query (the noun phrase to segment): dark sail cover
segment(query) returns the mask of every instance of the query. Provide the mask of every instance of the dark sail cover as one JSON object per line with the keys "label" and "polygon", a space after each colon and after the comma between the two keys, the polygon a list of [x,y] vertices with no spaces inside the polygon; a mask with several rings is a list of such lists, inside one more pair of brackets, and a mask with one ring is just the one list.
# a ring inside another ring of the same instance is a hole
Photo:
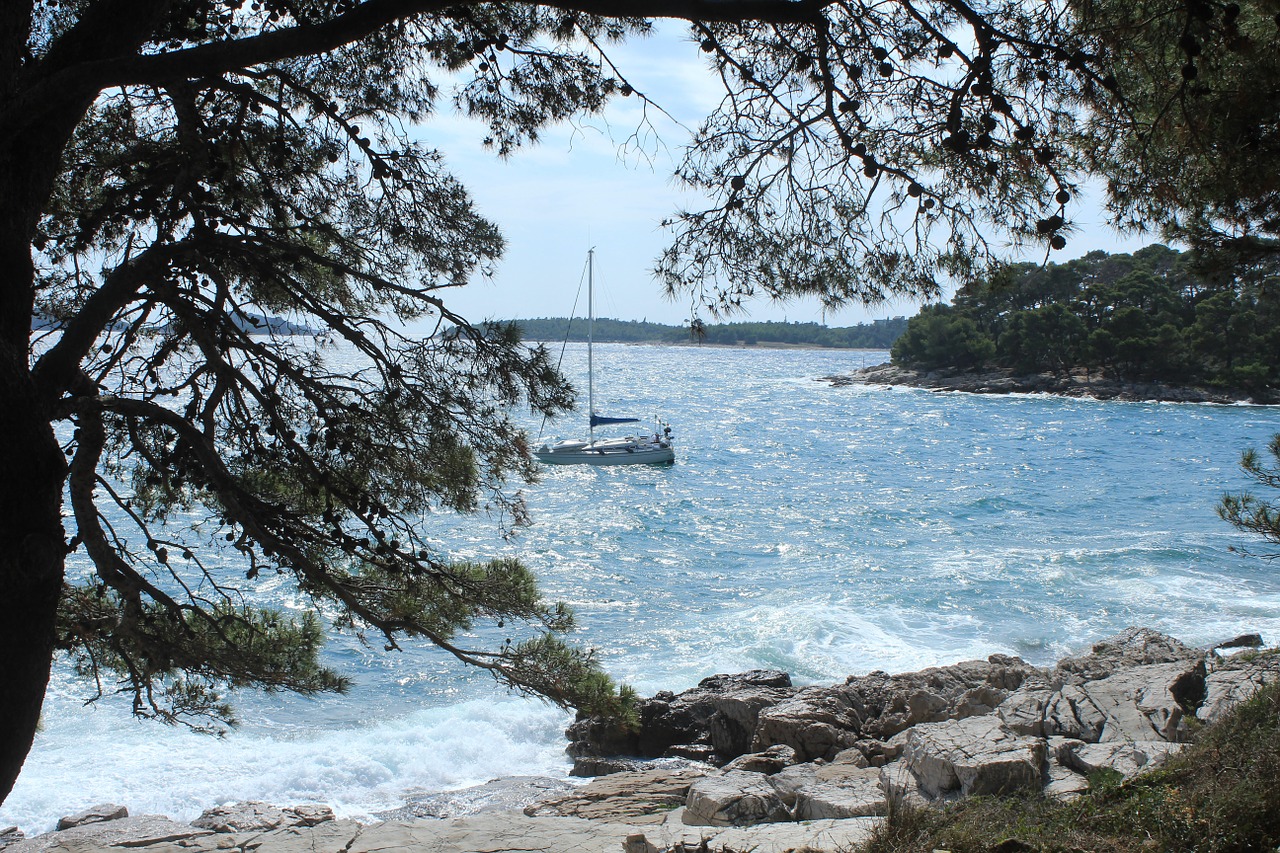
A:
{"label": "dark sail cover", "polygon": [[590,416],[590,426],[592,427],[613,424],[640,422],[640,419],[631,417],[625,418],[610,417],[600,416],[593,413]]}

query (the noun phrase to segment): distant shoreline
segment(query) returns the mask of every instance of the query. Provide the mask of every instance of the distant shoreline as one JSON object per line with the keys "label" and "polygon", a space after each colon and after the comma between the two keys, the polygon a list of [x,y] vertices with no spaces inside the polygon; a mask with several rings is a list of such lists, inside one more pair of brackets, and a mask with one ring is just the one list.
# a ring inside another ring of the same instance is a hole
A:
{"label": "distant shoreline", "polygon": [[1045,394],[1054,396],[1137,402],[1164,402],[1273,405],[1277,402],[1271,399],[1259,399],[1239,389],[1214,389],[1171,385],[1155,381],[1126,381],[1074,374],[1065,377],[1048,374],[1017,375],[1008,368],[974,373],[953,373],[913,370],[888,363],[821,378],[836,387],[853,384],[890,386],[899,385],[937,391],[956,391],[981,394]]}
{"label": "distant shoreline", "polygon": [[[630,346],[665,346],[744,350],[767,350],[776,349],[799,350],[819,350],[835,352],[888,352],[888,348],[876,347],[842,347],[817,344],[805,344],[781,342],[767,342],[763,341],[752,344],[737,343],[731,344],[690,341],[666,341],[658,340],[632,341],[597,339],[594,344],[618,344]],[[530,339],[526,343],[535,344],[559,344],[563,341],[539,340]],[[572,340],[571,343],[586,344],[585,340]]]}

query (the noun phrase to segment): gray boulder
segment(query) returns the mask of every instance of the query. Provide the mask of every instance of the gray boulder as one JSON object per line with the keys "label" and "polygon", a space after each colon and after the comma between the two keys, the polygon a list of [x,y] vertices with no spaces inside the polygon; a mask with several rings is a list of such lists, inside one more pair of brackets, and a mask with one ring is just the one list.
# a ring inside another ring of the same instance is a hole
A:
{"label": "gray boulder", "polygon": [[902,761],[915,775],[926,792],[935,797],[958,789],[962,795],[1010,793],[1025,790],[1039,790],[1044,786],[1043,771],[1046,752],[1045,742],[1041,739],[1017,735],[1002,724],[996,715],[920,725],[899,736],[906,738]]}
{"label": "gray boulder", "polygon": [[690,825],[741,826],[791,820],[790,813],[777,791],[763,774],[741,771],[731,771],[720,775],[704,777],[690,787],[685,806],[684,821]]}
{"label": "gray boulder", "polygon": [[110,803],[100,804],[75,814],[61,817],[56,825],[56,830],[61,831],[89,824],[116,820],[127,817],[129,813],[127,807]]}
{"label": "gray boulder", "polygon": [[998,716],[1009,729],[1017,734],[1036,737],[1049,737],[1060,736],[1095,741],[1100,738],[1106,717],[1093,703],[1086,691],[1079,685],[1070,684],[1056,690],[1037,684],[1019,690],[1010,695],[997,709]]}
{"label": "gray boulder", "polygon": [[1205,666],[1203,658],[1164,664],[1154,664],[1119,670],[1107,677],[1084,684],[1081,689],[1104,719],[1098,742],[1160,740],[1179,742],[1189,739],[1189,728],[1185,717],[1188,709],[1192,709],[1200,703],[1205,691]]}
{"label": "gray boulder", "polygon": [[863,742],[882,741],[915,725],[989,714],[1011,694],[1032,679],[1043,681],[1044,672],[1015,657],[994,655],[984,661],[970,661],[893,676],[879,671],[860,677],[850,677],[843,686],[806,688],[760,713],[753,745],[757,749],[780,743],[794,747],[800,760],[832,759],[836,753]]}
{"label": "gray boulder", "polygon": [[777,745],[792,747],[799,761],[810,761],[817,758],[828,758],[853,745],[867,713],[857,694],[841,687],[812,687],[803,689],[792,697],[763,710],[759,716],[754,738],[754,747],[761,750]]}
{"label": "gray boulder", "polygon": [[769,670],[757,670],[735,675],[715,675],[701,681],[698,686],[677,695],[666,691],[639,702],[640,727],[634,732],[601,717],[583,717],[573,723],[566,732],[570,742],[567,752],[575,759],[595,757],[626,756],[655,757],[675,755],[722,763],[751,751],[758,717],[761,711],[795,694],[788,673]]}
{"label": "gray boulder", "polygon": [[[887,800],[918,807],[927,805],[935,799],[924,787],[906,762],[899,760],[878,768],[879,787],[884,791]],[[944,793],[945,798],[953,795]]]}
{"label": "gray boulder", "polygon": [[1200,703],[1205,691],[1205,665],[1202,657],[1192,657],[1169,663],[1117,666],[1088,663],[1081,665],[1082,669],[1094,673],[1109,673],[1087,681],[1077,674],[1057,689],[1038,683],[1029,685],[1011,694],[997,709],[998,716],[1011,731],[1027,736],[1066,737],[1089,741],[1185,740],[1189,733],[1185,716]]}
{"label": "gray boulder", "polygon": [[816,784],[819,765],[809,762],[790,766],[768,777],[769,782],[774,788],[786,806],[793,811],[801,791]]}
{"label": "gray boulder", "polygon": [[1089,743],[1077,743],[1069,746],[1060,753],[1061,764],[1086,776],[1104,768],[1110,768],[1122,774],[1126,778],[1153,767],[1172,754],[1183,748],[1183,744],[1156,741]]}
{"label": "gray boulder", "polygon": [[1230,639],[1220,641],[1210,646],[1210,650],[1246,648],[1261,648],[1264,644],[1263,639],[1259,633],[1245,633]]}
{"label": "gray boulder", "polygon": [[1147,628],[1131,627],[1114,636],[1093,645],[1090,652],[1084,655],[1065,658],[1059,661],[1053,673],[1055,680],[1062,683],[1077,683],[1105,678],[1120,670],[1154,664],[1203,661],[1204,652],[1190,647],[1175,638]]}
{"label": "gray boulder", "polygon": [[208,809],[191,822],[192,826],[221,833],[248,832],[263,832],[283,828],[303,826],[308,827],[334,820],[335,816],[331,808],[324,805],[302,805],[291,807],[278,807],[260,800],[226,804]]}
{"label": "gray boulder", "polygon": [[726,771],[741,770],[769,775],[775,774],[787,767],[798,763],[797,753],[793,748],[784,744],[776,744],[761,752],[748,754],[740,756],[722,767]]}
{"label": "gray boulder", "polygon": [[1107,719],[1102,710],[1095,705],[1092,698],[1084,686],[1077,684],[1067,684],[1048,697],[1044,710],[1043,735],[1047,737],[1059,736],[1094,742],[1100,739]]}
{"label": "gray boulder", "polygon": [[886,795],[880,784],[880,772],[879,768],[859,767],[852,764],[832,764],[818,768],[812,783],[800,789],[795,804],[795,816],[797,820],[841,819],[885,814],[887,806]]}
{"label": "gray boulder", "polygon": [[1205,681],[1205,699],[1195,714],[1202,722],[1213,722],[1237,704],[1253,696],[1261,687],[1280,679],[1280,653],[1273,651],[1260,653],[1245,653],[1225,658],[1210,658],[1210,668]]}
{"label": "gray boulder", "polygon": [[845,687],[856,695],[858,703],[864,708],[865,721],[859,733],[862,737],[885,740],[914,725],[988,714],[1030,680],[1043,680],[1043,672],[1018,658],[1004,655],[993,655],[984,661],[976,660],[891,676],[881,672],[847,679]]}

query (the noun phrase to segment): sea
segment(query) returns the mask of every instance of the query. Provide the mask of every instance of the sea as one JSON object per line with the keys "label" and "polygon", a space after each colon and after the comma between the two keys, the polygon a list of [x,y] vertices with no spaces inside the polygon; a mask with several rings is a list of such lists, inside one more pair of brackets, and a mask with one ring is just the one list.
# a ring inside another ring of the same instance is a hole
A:
{"label": "sea", "polygon": [[[687,689],[711,674],[766,668],[787,670],[797,683],[827,683],[875,670],[899,672],[1003,653],[1044,666],[1132,625],[1151,626],[1193,644],[1208,644],[1249,631],[1280,644],[1280,574],[1276,564],[1240,551],[1266,551],[1266,543],[1228,527],[1215,512],[1220,497],[1251,486],[1238,467],[1242,450],[1263,447],[1280,428],[1280,408],[941,393],[904,387],[834,386],[823,378],[887,360],[885,352],[604,344],[595,348],[597,410],[607,415],[661,416],[673,426],[678,460],[666,467],[552,468],[524,492],[533,523],[507,536],[500,517],[430,514],[421,523],[439,550],[464,560],[517,555],[534,570],[548,599],[570,603],[579,617],[575,641],[595,650],[608,671],[643,694]],[[133,718],[123,697],[84,704],[91,689],[60,661],[48,690],[41,731],[0,819],[31,834],[49,830],[60,816],[103,801],[186,820],[230,800],[328,804],[341,816],[366,820],[423,795],[520,775],[567,776],[566,711],[510,692],[425,645],[387,653],[380,642],[334,633],[325,660],[355,680],[349,695],[314,698],[247,692],[232,696],[242,723],[221,738]],[[271,576],[255,587],[256,600],[289,610],[304,606],[288,582]],[[545,426],[528,418],[531,435],[577,437],[586,429],[580,412]],[[569,344],[562,367],[585,392],[585,349]],[[471,639],[499,644],[503,631],[490,626]]]}

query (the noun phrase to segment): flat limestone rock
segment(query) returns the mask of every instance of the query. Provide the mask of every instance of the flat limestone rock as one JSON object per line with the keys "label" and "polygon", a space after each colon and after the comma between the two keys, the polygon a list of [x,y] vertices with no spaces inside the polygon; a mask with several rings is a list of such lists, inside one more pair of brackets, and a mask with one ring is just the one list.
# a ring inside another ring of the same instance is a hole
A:
{"label": "flat limestone rock", "polygon": [[[408,850],[428,853],[618,853],[627,839],[645,830],[624,824],[596,822],[573,817],[531,817],[516,813],[488,813],[450,820],[421,820],[409,822],[388,822],[366,828],[347,848],[348,853],[401,853]],[[290,853],[294,852],[263,848],[262,853]]]}
{"label": "flat limestone rock", "polygon": [[964,795],[1009,793],[1021,790],[1040,790],[1043,785],[1043,768],[1046,748],[1043,740],[1017,735],[1002,724],[998,716],[990,715],[916,726],[906,733],[905,751],[902,759],[916,776],[926,792],[935,797],[957,789]]}
{"label": "flat limestone rock", "polygon": [[925,807],[935,798],[923,788],[920,781],[904,761],[898,760],[878,768],[879,785],[886,795],[886,799],[916,807]]}
{"label": "flat limestone rock", "polygon": [[811,763],[805,763],[791,766],[767,777],[770,785],[777,791],[784,804],[790,809],[794,810],[797,799],[801,790],[816,783],[817,779],[818,765]]}
{"label": "flat limestone rock", "polygon": [[796,820],[837,819],[883,815],[887,809],[887,797],[880,784],[880,768],[861,768],[850,765],[827,765],[818,768],[813,784],[800,788],[795,805]]}
{"label": "flat limestone rock", "polygon": [[866,842],[879,818],[861,818],[762,824],[750,827],[720,827],[689,825],[682,822],[683,815],[678,810],[663,825],[641,829],[623,840],[621,853],[765,853],[789,853],[856,850]]}
{"label": "flat limestone rock", "polygon": [[334,813],[330,807],[322,805],[305,805],[281,808],[258,800],[222,805],[208,809],[191,822],[192,826],[222,833],[239,832],[264,832],[284,827],[301,826],[314,826],[320,823],[334,820]]}
{"label": "flat limestone rock", "polygon": [[791,816],[778,791],[770,784],[769,777],[746,771],[731,771],[717,776],[708,776],[695,782],[690,788],[686,802],[684,820],[688,823],[718,826],[741,826],[790,820]]}
{"label": "flat limestone rock", "polygon": [[1259,654],[1238,655],[1216,662],[1206,676],[1204,701],[1197,710],[1197,718],[1204,722],[1213,722],[1221,717],[1238,703],[1245,701],[1265,685],[1280,679],[1280,653],[1272,651]]}
{"label": "flat limestone rock", "polygon": [[1092,704],[1105,718],[1098,740],[1103,742],[1161,740],[1176,742],[1188,740],[1189,734],[1184,708],[1204,694],[1205,666],[1202,658],[1197,660],[1147,665],[1119,670],[1107,677],[1080,686]]}
{"label": "flat limestone rock", "polygon": [[685,804],[691,785],[706,775],[708,771],[689,768],[676,770],[658,770],[618,773],[600,777],[564,796],[526,806],[523,813],[527,816],[566,816],[641,825],[661,821],[668,812]]}
{"label": "flat limestone rock", "polygon": [[[246,840],[242,839],[238,845],[247,853],[342,853],[366,830],[365,826],[350,820],[331,820],[311,826],[301,825],[280,828],[254,836]],[[235,837],[218,834],[207,840],[216,844],[219,839]],[[159,853],[159,851],[147,851],[147,853]]]}
{"label": "flat limestone rock", "polygon": [[194,839],[213,834],[208,830],[202,829],[161,816],[145,815],[87,824],[62,831],[43,834],[8,846],[4,853],[42,853],[65,850],[83,851],[98,850],[114,847],[125,848],[141,848]]}
{"label": "flat limestone rock", "polygon": [[560,797],[567,797],[584,788],[565,779],[545,776],[518,776],[495,779],[482,784],[449,791],[438,791],[406,794],[406,804],[397,808],[374,814],[380,820],[411,820],[417,818],[453,818],[489,811],[508,811],[519,810]]}
{"label": "flat limestone rock", "polygon": [[1095,742],[1101,738],[1107,719],[1103,711],[1099,709],[1083,685],[1067,684],[1048,697],[1044,710],[1042,734],[1047,737],[1057,736]]}
{"label": "flat limestone rock", "polygon": [[[744,850],[753,853],[792,853],[796,851],[848,851],[858,849],[868,841],[879,818],[856,818],[841,820],[818,820],[795,823],[777,823],[745,828],[728,828],[709,839],[706,849],[712,853],[737,853]],[[689,853],[699,848],[687,846]]]}
{"label": "flat limestone rock", "polygon": [[1052,762],[1048,767],[1046,784],[1044,788],[1044,796],[1063,801],[1075,799],[1085,793],[1090,788],[1086,776]]}
{"label": "flat limestone rock", "polygon": [[1062,764],[1086,775],[1103,768],[1113,769],[1128,778],[1151,768],[1182,748],[1182,744],[1156,740],[1137,742],[1082,743],[1070,746],[1061,753]]}

